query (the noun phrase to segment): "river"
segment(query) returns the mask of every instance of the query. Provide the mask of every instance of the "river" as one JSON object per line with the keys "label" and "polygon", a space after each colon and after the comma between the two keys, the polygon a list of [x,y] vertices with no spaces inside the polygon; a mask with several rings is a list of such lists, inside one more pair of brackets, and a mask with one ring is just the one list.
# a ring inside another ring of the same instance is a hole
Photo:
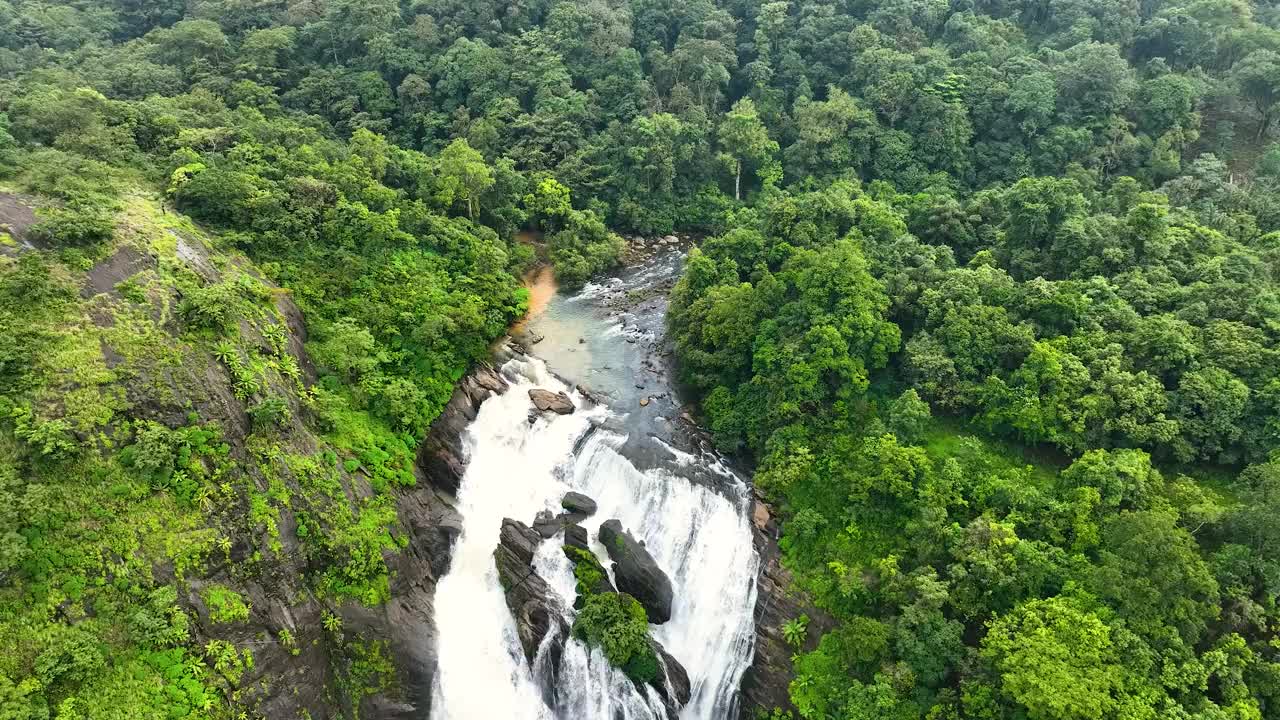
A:
{"label": "river", "polygon": [[[638,689],[598,651],[570,638],[550,698],[539,689],[548,683],[540,654],[531,667],[522,653],[492,557],[504,516],[529,523],[540,509],[558,511],[560,498],[571,489],[595,498],[600,510],[582,523],[606,569],[611,563],[595,535],[601,522],[615,517],[643,543],[671,579],[675,598],[670,622],[649,626],[654,637],[686,668],[692,697],[679,714],[685,720],[721,720],[737,716],[739,682],[752,657],[757,566],[748,517],[750,489],[709,446],[683,412],[664,357],[665,290],[679,271],[683,254],[670,250],[573,294],[547,293],[545,306],[513,332],[531,352],[527,355],[498,350],[499,369],[512,388],[485,401],[463,438],[468,462],[456,500],[463,522],[449,571],[437,586],[435,606],[438,664],[431,714],[435,720],[507,719],[626,720],[668,717],[653,688]],[[572,569],[555,538],[539,545],[534,566],[556,593],[571,625],[574,590]],[[567,392],[577,408],[569,415],[540,414],[530,422],[530,388]],[[586,387],[598,403],[589,401],[578,386]]]}

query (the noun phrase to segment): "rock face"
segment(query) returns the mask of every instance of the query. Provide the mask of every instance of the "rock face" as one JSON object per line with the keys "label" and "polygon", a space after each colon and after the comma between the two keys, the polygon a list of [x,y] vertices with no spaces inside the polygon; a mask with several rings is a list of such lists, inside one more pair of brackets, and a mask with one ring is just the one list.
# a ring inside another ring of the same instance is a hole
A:
{"label": "rock face", "polygon": [[541,510],[536,515],[532,527],[537,532],[545,539],[549,539],[555,536],[564,526],[563,521],[549,510]]}
{"label": "rock face", "polygon": [[465,466],[465,459],[462,446],[462,433],[470,422],[474,420],[481,403],[491,395],[505,392],[510,385],[497,373],[488,367],[480,367],[460,382],[441,414],[433,424],[428,436],[420,446],[417,457],[417,465],[430,479],[433,485],[451,494],[457,493]]}
{"label": "rock face", "polygon": [[562,415],[571,414],[575,408],[570,398],[563,392],[552,392],[544,389],[537,388],[528,390],[530,399],[538,410],[543,412],[550,411]]}
{"label": "rock face", "polygon": [[565,526],[565,531],[564,546],[578,549],[590,552],[589,543],[589,536],[585,528],[575,524]]}
{"label": "rock face", "polygon": [[752,720],[777,708],[795,711],[789,699],[788,687],[793,677],[793,670],[790,658],[795,651],[785,640],[782,633],[783,624],[803,614],[810,618],[804,651],[814,650],[822,634],[833,628],[835,624],[832,618],[792,589],[793,577],[781,564],[778,545],[779,529],[768,508],[758,497],[754,497],[752,511],[753,542],[760,559],[755,612],[756,637],[753,661],[744,674],[741,685],[740,720]]}
{"label": "rock face", "polygon": [[598,537],[613,562],[612,567],[619,591],[632,595],[645,609],[651,623],[660,624],[670,620],[673,597],[673,590],[669,577],[658,565],[648,550],[623,529],[619,520],[611,519],[601,525]]}
{"label": "rock face", "polygon": [[[417,484],[399,496],[397,503],[399,521],[409,540],[404,550],[388,558],[392,571],[391,599],[382,607],[369,609],[350,602],[342,607],[343,631],[363,632],[370,637],[388,637],[391,659],[400,676],[401,692],[397,695],[375,696],[362,702],[360,718],[418,718],[430,715],[432,687],[437,669],[433,602],[436,584],[449,569],[453,544],[462,529],[462,521],[447,494],[456,492],[465,464],[461,452],[463,431],[486,398],[509,389],[506,381],[489,367],[480,367],[460,382],[443,413],[432,426],[423,446],[447,452],[454,460],[445,464],[430,461],[440,455],[418,453]],[[265,713],[266,717],[284,716]]]}
{"label": "rock face", "polygon": [[[573,492],[569,492],[564,495],[561,503],[564,511],[557,515],[548,510],[539,511],[535,517],[532,527],[545,539],[549,539],[553,537],[563,529],[567,532],[575,527],[577,523],[595,513],[597,506],[594,500],[584,494]],[[576,527],[578,531],[585,532],[582,528]]]}

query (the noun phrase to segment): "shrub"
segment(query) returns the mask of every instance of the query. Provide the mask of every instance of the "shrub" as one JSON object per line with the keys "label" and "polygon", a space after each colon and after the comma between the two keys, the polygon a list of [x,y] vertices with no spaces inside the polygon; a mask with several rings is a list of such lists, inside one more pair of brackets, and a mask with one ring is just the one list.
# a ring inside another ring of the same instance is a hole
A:
{"label": "shrub", "polygon": [[224,623],[241,622],[249,619],[249,608],[238,593],[221,584],[213,584],[202,590],[201,595],[209,610],[210,619],[215,623]]}
{"label": "shrub", "polygon": [[183,316],[189,324],[197,328],[221,331],[226,328],[237,315],[236,309],[238,297],[235,287],[229,283],[221,282],[194,289],[187,293],[183,300],[180,308]]}
{"label": "shrub", "polygon": [[651,682],[657,678],[659,669],[657,658],[649,638],[647,618],[644,608],[632,596],[622,593],[601,593],[589,595],[573,626],[574,635],[592,645],[601,647],[610,663],[620,668],[634,681],[641,683]]}
{"label": "shrub", "polygon": [[43,217],[42,221],[32,226],[30,232],[35,239],[50,246],[59,248],[72,247],[84,247],[108,240],[112,237],[114,230],[114,222],[113,213],[108,209],[85,202],[77,202],[62,208],[46,208],[39,211]]}
{"label": "shrub", "polygon": [[252,303],[263,303],[270,299],[270,290],[259,281],[246,274],[241,274],[234,278],[196,288],[187,292],[180,306],[181,314],[192,327],[221,332],[247,311]]}
{"label": "shrub", "polygon": [[607,578],[604,568],[597,557],[591,551],[566,545],[564,551],[566,555],[574,565],[573,573],[576,581],[576,590],[577,596],[574,604],[576,608],[582,608],[589,596],[597,592],[597,590]]}
{"label": "shrub", "polygon": [[282,429],[291,419],[291,413],[287,402],[279,397],[273,396],[258,403],[247,410],[254,428],[260,430]]}

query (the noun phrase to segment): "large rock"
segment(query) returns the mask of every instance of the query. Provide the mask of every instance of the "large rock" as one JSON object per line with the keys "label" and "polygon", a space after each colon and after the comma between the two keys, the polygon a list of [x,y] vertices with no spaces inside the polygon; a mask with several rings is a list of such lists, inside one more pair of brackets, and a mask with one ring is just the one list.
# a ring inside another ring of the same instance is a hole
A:
{"label": "large rock", "polygon": [[439,417],[433,422],[427,437],[420,446],[417,457],[417,465],[432,485],[451,494],[457,493],[465,468],[465,456],[462,439],[465,428],[474,420],[483,401],[492,395],[504,392],[509,388],[508,384],[496,371],[482,365],[460,382]]}
{"label": "large rock", "polygon": [[536,515],[532,527],[537,532],[545,539],[549,539],[555,536],[564,526],[562,519],[548,510],[541,510]]}
{"label": "large rock", "polygon": [[597,510],[597,503],[591,498],[583,494],[570,491],[565,494],[561,501],[561,507],[571,515],[578,516],[582,518],[588,517],[594,514]]}
{"label": "large rock", "polygon": [[528,390],[531,401],[539,411],[550,411],[562,415],[571,414],[575,408],[570,398],[563,392],[553,392],[539,388]]}
{"label": "large rock", "polygon": [[575,548],[585,551],[590,552],[589,541],[589,536],[585,528],[575,524],[572,524],[564,526],[565,535],[563,546]]}
{"label": "large rock", "polygon": [[632,595],[645,609],[650,622],[660,624],[670,620],[673,597],[673,590],[670,579],[643,545],[623,529],[619,520],[611,519],[601,525],[598,536],[613,563],[612,567],[619,591]]}

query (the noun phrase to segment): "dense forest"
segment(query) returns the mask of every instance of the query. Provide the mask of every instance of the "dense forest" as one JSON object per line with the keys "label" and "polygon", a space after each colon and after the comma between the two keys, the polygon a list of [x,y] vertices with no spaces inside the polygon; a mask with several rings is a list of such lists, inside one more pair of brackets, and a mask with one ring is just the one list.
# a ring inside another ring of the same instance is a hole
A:
{"label": "dense forest", "polygon": [[[293,517],[304,593],[333,607],[387,601],[390,556],[403,545],[392,494],[412,482],[413,451],[465,372],[525,309],[518,276],[539,260],[525,230],[570,286],[620,263],[626,233],[692,232],[704,238],[672,294],[670,328],[681,371],[719,445],[757,468],[756,486],[782,513],[785,562],[835,628],[818,638],[803,615],[787,625],[796,650],[789,715],[815,720],[1280,719],[1280,7],[1265,0],[678,0],[69,0],[0,0],[0,218],[12,231],[0,234],[0,718],[249,718],[256,638],[237,645],[196,624],[233,625],[251,610],[234,588],[197,579],[261,574],[283,555],[281,517]],[[325,614],[325,641],[343,649],[332,713],[347,714],[387,673],[385,657]],[[125,248],[147,248],[163,261],[135,276],[87,292],[79,279],[130,255]],[[196,398],[214,375],[225,377],[248,422],[240,429]],[[290,346],[288,297],[305,316],[305,354]],[[16,198],[40,206],[33,223],[13,221]],[[162,260],[209,248],[196,267]],[[305,653],[284,633],[270,642]]]}

